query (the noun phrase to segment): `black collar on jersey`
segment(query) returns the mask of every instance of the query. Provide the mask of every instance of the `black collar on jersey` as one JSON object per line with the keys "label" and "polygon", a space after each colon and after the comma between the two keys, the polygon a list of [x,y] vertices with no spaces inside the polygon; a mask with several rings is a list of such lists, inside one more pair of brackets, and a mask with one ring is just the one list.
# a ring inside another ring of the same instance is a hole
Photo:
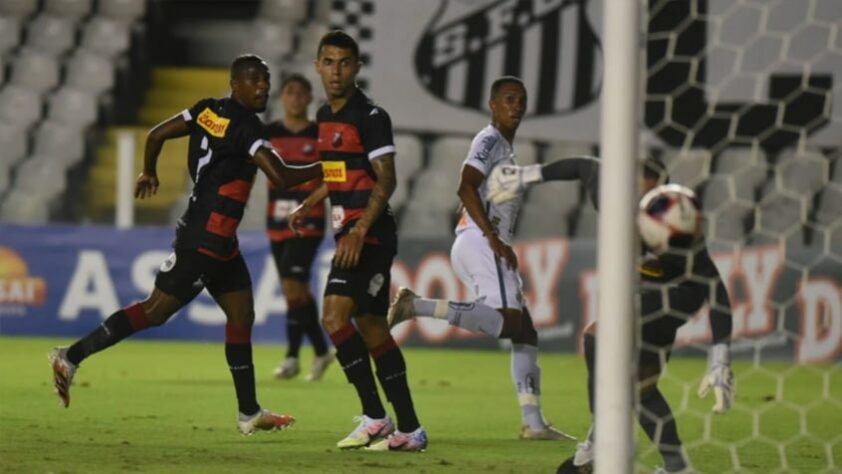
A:
{"label": "black collar on jersey", "polygon": [[317,127],[317,123],[315,121],[309,120],[307,126],[296,132],[293,131],[286,127],[282,119],[266,124],[266,128],[270,133],[270,135],[275,136],[280,135],[297,137],[298,136],[308,136],[312,134],[312,128]]}
{"label": "black collar on jersey", "polygon": [[325,106],[328,112],[332,116],[337,116],[341,114],[344,110],[348,109],[351,105],[356,105],[355,102],[359,102],[366,103],[369,99],[365,93],[356,85],[354,87],[354,91],[350,97],[346,101],[340,109],[335,112],[331,108],[329,101]]}

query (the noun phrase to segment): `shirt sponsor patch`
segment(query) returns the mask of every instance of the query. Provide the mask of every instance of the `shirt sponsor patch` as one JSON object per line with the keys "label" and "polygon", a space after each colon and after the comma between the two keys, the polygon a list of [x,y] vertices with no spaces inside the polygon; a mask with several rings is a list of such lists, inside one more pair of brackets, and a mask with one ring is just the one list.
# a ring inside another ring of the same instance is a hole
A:
{"label": "shirt sponsor patch", "polygon": [[345,182],[347,179],[345,162],[339,161],[322,161],[323,179],[326,182]]}
{"label": "shirt sponsor patch", "polygon": [[197,123],[212,136],[219,138],[223,138],[225,135],[230,122],[229,118],[220,117],[209,108],[205,108],[199,115],[197,118]]}

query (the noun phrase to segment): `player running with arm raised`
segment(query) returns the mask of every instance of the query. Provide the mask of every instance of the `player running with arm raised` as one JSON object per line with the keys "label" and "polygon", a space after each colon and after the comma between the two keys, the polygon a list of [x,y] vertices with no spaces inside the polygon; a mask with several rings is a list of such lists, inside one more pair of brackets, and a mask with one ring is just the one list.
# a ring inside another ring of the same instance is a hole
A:
{"label": "player running with arm raised", "polygon": [[163,324],[206,288],[225,314],[225,354],[233,380],[238,404],[238,429],[244,434],[287,427],[295,421],[292,416],[274,414],[257,403],[252,355],[251,336],[254,317],[251,278],[240,251],[236,234],[258,166],[280,189],[317,177],[321,171],[319,165],[297,168],[287,167],[265,139],[263,125],[255,113],[265,110],[270,86],[269,70],[265,62],[257,56],[247,55],[235,58],[230,69],[231,97],[199,100],[194,106],[155,126],[149,133],[146,144],[143,171],[137,179],[135,196],[141,199],[153,196],[159,187],[156,163],[164,141],[189,135],[188,168],[194,185],[187,210],[178,222],[173,253],[163,262],[155,280],[155,287],[149,297],[115,312],[93,331],[70,346],[53,348],[48,355],[53,371],[55,390],[65,407],[69,406],[71,380],[84,359],[115,344],[139,331]]}

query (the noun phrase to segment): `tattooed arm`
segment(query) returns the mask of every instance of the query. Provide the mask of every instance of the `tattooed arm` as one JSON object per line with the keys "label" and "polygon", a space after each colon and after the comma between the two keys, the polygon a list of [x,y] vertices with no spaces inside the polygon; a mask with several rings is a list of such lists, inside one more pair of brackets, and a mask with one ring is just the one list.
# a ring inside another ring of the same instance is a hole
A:
{"label": "tattooed arm", "polygon": [[366,234],[370,228],[385,209],[389,199],[396,187],[394,153],[389,153],[370,161],[378,180],[372,190],[367,206],[363,214],[346,236],[337,243],[335,261],[340,268],[351,268],[357,265]]}

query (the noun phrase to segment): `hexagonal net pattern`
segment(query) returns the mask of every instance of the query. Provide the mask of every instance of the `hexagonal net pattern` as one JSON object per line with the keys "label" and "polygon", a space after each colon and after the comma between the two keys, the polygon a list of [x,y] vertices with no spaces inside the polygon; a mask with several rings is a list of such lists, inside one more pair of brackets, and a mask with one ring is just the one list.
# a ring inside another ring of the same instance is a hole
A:
{"label": "hexagonal net pattern", "polygon": [[[717,278],[698,271],[697,252],[678,276],[666,272],[667,284],[647,285],[641,300],[641,317],[638,408],[660,439],[668,438],[676,423],[684,454],[694,472],[842,472],[842,166],[842,0],[649,0],[643,10],[646,18],[646,76],[641,151],[663,161],[671,180],[694,189],[703,207],[707,248],[728,295],[728,305],[716,299]],[[711,315],[729,314],[732,325],[730,351],[737,397],[726,414],[713,414],[713,393],[701,401],[695,392],[707,370],[712,335]],[[639,428],[636,472],[651,472],[666,462],[663,454]],[[707,293],[706,302],[697,306],[694,292],[671,294],[670,288],[695,284],[697,293]],[[672,416],[651,398],[654,385],[670,406]],[[669,346],[672,333],[678,326],[675,346]]]}

